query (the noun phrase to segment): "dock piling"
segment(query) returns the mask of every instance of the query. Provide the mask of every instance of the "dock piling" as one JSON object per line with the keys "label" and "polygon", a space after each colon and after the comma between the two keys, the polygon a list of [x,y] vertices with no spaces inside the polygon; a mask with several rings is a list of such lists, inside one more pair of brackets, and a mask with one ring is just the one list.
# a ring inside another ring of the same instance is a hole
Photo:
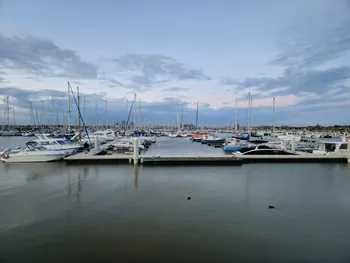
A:
{"label": "dock piling", "polygon": [[139,154],[139,140],[136,136],[134,139],[134,164],[138,164]]}
{"label": "dock piling", "polygon": [[291,139],[292,149],[291,148],[292,152],[295,152],[295,136],[293,135]]}
{"label": "dock piling", "polygon": [[95,152],[98,152],[99,150],[99,140],[98,136],[95,136],[94,139],[95,148]]}
{"label": "dock piling", "polygon": [[350,139],[348,139],[347,154],[347,162],[350,163]]}

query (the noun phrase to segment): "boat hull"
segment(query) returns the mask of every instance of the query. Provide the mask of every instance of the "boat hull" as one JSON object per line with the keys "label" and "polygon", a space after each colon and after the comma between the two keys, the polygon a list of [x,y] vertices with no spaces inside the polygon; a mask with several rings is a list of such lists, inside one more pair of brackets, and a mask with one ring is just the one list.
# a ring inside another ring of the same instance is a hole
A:
{"label": "boat hull", "polygon": [[1,158],[2,161],[6,163],[32,163],[49,162],[58,161],[62,159],[65,155],[64,153],[60,154],[46,154],[38,155],[30,154],[21,153],[12,155],[10,154],[8,158]]}

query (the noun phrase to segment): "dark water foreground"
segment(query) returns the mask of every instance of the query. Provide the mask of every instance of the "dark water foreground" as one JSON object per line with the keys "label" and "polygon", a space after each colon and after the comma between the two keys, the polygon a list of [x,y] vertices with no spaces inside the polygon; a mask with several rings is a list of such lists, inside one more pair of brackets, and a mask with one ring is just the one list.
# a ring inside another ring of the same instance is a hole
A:
{"label": "dark water foreground", "polygon": [[[132,166],[67,166],[61,163],[45,164],[0,165],[0,262],[220,262],[350,262],[350,167],[346,164],[255,164],[227,167],[141,167],[137,169]],[[269,204],[277,205],[275,210],[268,209]]]}

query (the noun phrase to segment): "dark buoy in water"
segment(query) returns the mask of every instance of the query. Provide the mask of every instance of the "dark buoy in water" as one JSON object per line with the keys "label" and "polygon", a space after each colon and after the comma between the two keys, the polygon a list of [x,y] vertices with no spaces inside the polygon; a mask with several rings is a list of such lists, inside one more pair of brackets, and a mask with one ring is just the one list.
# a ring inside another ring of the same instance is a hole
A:
{"label": "dark buoy in water", "polygon": [[275,209],[275,206],[271,205],[270,206],[269,204],[268,209]]}
{"label": "dark buoy in water", "polygon": [[187,200],[191,200],[191,197],[187,197]]}

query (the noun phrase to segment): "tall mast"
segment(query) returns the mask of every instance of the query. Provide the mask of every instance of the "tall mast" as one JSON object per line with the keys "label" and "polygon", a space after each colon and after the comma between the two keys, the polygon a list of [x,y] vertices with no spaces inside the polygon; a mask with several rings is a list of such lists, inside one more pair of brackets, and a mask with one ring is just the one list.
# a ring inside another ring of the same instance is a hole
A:
{"label": "tall mast", "polygon": [[54,100],[52,95],[51,98],[51,125],[54,126],[53,117],[54,105],[53,107],[54,103]]}
{"label": "tall mast", "polygon": [[8,95],[6,100],[7,114],[7,125],[9,129],[10,123],[10,108],[9,101],[9,97]]}
{"label": "tall mast", "polygon": [[197,105],[196,116],[196,130],[198,127],[198,111],[199,105],[197,101]]}
{"label": "tall mast", "polygon": [[43,133],[44,123],[45,113],[45,109],[44,100],[41,101],[42,105],[42,110],[40,116],[41,127],[42,126],[41,128]]}
{"label": "tall mast", "polygon": [[250,132],[251,119],[249,118],[251,118],[250,115],[251,112],[250,111],[251,102],[250,95],[250,91],[248,94],[248,132]]}
{"label": "tall mast", "polygon": [[70,126],[70,116],[71,112],[70,103],[70,96],[69,81],[68,84],[68,108],[67,112],[68,124],[68,134],[70,134],[71,127]]}
{"label": "tall mast", "polygon": [[134,101],[133,116],[133,130],[136,130],[136,115],[135,113],[136,109],[135,111],[136,107],[136,93],[135,93],[134,97]]}
{"label": "tall mast", "polygon": [[80,112],[80,98],[79,87],[77,87],[77,91],[78,105],[78,126],[79,138],[79,142],[81,142],[81,120],[79,112]]}
{"label": "tall mast", "polygon": [[[127,119],[128,117],[128,99],[126,99],[126,115],[125,115]],[[124,126],[125,131],[128,129],[127,124],[127,120],[125,123],[125,128]]]}
{"label": "tall mast", "polygon": [[275,114],[275,96],[273,99],[273,123],[272,130],[274,133],[276,119]]}
{"label": "tall mast", "polygon": [[86,124],[86,117],[85,119],[86,115],[85,116],[86,112],[86,96],[84,93],[83,102],[83,116],[85,124]]}
{"label": "tall mast", "polygon": [[39,116],[37,108],[35,111],[36,117],[36,123],[37,125],[36,126],[38,127],[40,123],[39,122]]}
{"label": "tall mast", "polygon": [[36,126],[36,122],[35,119],[32,105],[32,101],[29,101],[30,105],[30,109],[32,122],[34,128]]}
{"label": "tall mast", "polygon": [[138,111],[138,128],[141,129],[141,99],[139,100]]}
{"label": "tall mast", "polygon": [[180,124],[180,129],[183,129],[183,103],[182,105],[181,113]]}
{"label": "tall mast", "polygon": [[251,96],[250,103],[250,126],[252,130],[252,113],[253,103],[253,99]]}
{"label": "tall mast", "polygon": [[106,112],[106,124],[105,125],[107,130],[108,124],[108,115],[107,102],[107,97],[105,103],[106,101],[106,105],[105,105],[106,107],[105,112],[106,110],[105,114]]}
{"label": "tall mast", "polygon": [[235,103],[235,122],[234,129],[235,133],[237,133],[238,127],[238,102],[236,98]]}
{"label": "tall mast", "polygon": [[16,106],[12,105],[12,113],[13,125],[16,126],[16,122],[15,111],[15,107]]}
{"label": "tall mast", "polygon": [[95,118],[96,124],[95,124],[97,128],[98,122],[98,115],[97,104],[97,100],[95,100]]}

